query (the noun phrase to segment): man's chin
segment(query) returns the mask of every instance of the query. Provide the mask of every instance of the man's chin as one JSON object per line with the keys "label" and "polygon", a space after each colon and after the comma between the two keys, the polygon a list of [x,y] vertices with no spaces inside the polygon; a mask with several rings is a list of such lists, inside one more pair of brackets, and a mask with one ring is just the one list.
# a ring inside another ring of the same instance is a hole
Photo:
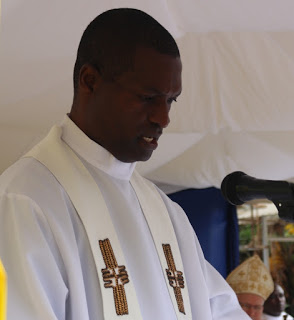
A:
{"label": "man's chin", "polygon": [[151,157],[153,153],[153,150],[149,150],[149,152],[145,152],[145,153],[140,155],[140,158],[138,155],[138,159],[135,161],[139,162],[143,162],[148,161]]}
{"label": "man's chin", "polygon": [[120,158],[117,157],[120,161],[128,163],[139,162],[143,162],[147,161],[151,158],[153,151],[149,150],[149,152],[146,152],[134,155],[123,155],[125,156],[120,155]]}
{"label": "man's chin", "polygon": [[134,155],[134,156],[127,158],[125,162],[143,162],[147,161],[151,158],[153,151],[149,151],[151,152],[146,152]]}

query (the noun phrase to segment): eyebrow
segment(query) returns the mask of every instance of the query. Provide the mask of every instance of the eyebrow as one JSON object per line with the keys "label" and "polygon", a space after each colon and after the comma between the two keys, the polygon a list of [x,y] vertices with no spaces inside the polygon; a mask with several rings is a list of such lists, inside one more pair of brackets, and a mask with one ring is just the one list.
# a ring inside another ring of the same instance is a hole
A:
{"label": "eyebrow", "polygon": [[[150,93],[154,93],[160,96],[166,95],[164,93],[155,88],[149,87],[151,88],[144,88],[143,90],[148,92]],[[174,95],[173,96],[173,97],[177,97],[181,94],[182,90],[179,91],[179,92]]]}

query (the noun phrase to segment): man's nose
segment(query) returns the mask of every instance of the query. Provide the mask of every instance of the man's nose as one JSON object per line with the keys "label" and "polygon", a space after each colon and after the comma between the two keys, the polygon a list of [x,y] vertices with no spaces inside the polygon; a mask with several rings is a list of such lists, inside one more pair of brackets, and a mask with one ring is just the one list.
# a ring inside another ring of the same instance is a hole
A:
{"label": "man's nose", "polygon": [[248,311],[247,309],[247,314],[249,315],[251,319],[255,319],[254,315],[255,317],[255,311],[253,309],[249,309]]}
{"label": "man's nose", "polygon": [[163,101],[153,106],[151,111],[150,112],[149,117],[149,121],[160,126],[161,128],[165,128],[169,125],[170,121],[169,114],[171,105],[166,101]]}

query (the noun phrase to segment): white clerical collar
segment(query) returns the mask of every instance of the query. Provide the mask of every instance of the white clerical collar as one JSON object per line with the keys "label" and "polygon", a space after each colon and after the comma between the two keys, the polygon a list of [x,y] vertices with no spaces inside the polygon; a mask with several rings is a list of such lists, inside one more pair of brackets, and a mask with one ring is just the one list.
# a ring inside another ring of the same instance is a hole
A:
{"label": "white clerical collar", "polygon": [[120,179],[129,181],[135,167],[136,163],[128,163],[122,162],[115,158],[114,156],[101,146],[92,140],[82,131],[76,125],[70,118],[66,115],[61,125],[63,131],[62,135],[62,139],[80,156],[89,163],[97,168],[114,177]]}

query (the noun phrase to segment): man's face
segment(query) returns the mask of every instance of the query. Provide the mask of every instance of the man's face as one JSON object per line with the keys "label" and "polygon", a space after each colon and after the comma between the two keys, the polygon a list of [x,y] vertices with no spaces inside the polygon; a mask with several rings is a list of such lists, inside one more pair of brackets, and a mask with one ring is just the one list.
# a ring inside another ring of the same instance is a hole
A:
{"label": "man's face", "polygon": [[118,159],[124,162],[131,162],[148,160],[157,146],[158,140],[163,130],[169,123],[169,113],[173,100],[174,102],[181,92],[181,72],[182,68],[180,58],[174,58],[170,56],[159,53],[152,49],[140,47],[136,50],[133,68],[119,76],[113,81],[107,81],[103,79],[95,86],[88,104],[85,110],[86,114],[86,125],[84,129],[85,133],[93,140],[105,148]]}
{"label": "man's face", "polygon": [[275,287],[274,291],[265,302],[264,307],[264,312],[270,315],[277,316],[279,316],[285,308],[286,301],[284,293],[284,291],[281,286],[277,285],[275,285]]}
{"label": "man's face", "polygon": [[246,293],[242,293],[244,294],[237,294],[238,299],[241,306],[245,312],[249,315],[251,319],[256,320],[262,320],[263,309],[264,299],[258,295]]}

